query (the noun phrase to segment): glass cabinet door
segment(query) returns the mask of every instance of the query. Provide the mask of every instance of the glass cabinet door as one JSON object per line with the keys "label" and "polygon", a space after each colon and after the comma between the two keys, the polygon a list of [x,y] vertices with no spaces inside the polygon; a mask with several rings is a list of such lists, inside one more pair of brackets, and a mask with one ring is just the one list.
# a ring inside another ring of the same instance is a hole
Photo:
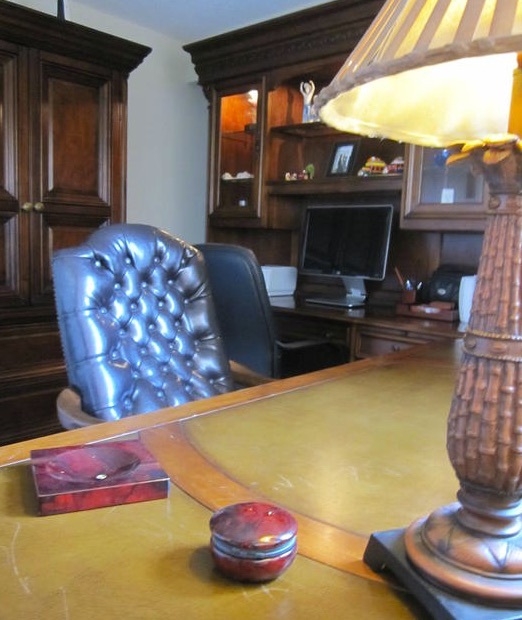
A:
{"label": "glass cabinet door", "polygon": [[220,94],[216,103],[216,129],[215,154],[213,159],[214,171],[214,198],[210,213],[214,217],[245,218],[260,217],[260,136],[262,116],[260,112],[261,104],[261,88],[259,84],[237,92],[229,92]]}
{"label": "glass cabinet door", "polygon": [[432,230],[483,230],[485,221],[488,196],[487,189],[483,176],[474,172],[467,160],[449,166],[445,163],[450,153],[447,149],[437,148],[423,148],[409,145],[406,150],[405,180],[402,199],[401,224],[402,228]]}

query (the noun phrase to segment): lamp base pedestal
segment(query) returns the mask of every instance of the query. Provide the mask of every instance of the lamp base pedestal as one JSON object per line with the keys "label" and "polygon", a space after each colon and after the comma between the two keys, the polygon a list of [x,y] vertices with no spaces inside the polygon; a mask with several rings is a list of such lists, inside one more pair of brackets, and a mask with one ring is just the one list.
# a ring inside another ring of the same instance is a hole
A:
{"label": "lamp base pedestal", "polygon": [[365,550],[363,560],[374,572],[391,572],[396,578],[421,605],[430,613],[434,620],[522,620],[522,610],[493,607],[460,598],[440,589],[423,578],[411,565],[406,555],[404,541],[404,529],[399,529],[373,533]]}

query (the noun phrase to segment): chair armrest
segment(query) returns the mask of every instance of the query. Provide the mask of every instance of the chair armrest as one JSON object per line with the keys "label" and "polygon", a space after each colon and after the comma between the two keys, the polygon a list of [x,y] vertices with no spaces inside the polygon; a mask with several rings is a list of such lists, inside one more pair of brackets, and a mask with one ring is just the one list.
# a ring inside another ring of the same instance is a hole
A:
{"label": "chair armrest", "polygon": [[64,428],[68,430],[90,426],[97,423],[102,423],[104,420],[95,417],[88,414],[82,410],[80,397],[75,391],[70,388],[64,388],[59,394],[56,401],[58,419]]}
{"label": "chair armrest", "polygon": [[274,379],[258,373],[252,370],[246,366],[230,359],[230,366],[234,383],[241,387],[251,387],[272,382]]}

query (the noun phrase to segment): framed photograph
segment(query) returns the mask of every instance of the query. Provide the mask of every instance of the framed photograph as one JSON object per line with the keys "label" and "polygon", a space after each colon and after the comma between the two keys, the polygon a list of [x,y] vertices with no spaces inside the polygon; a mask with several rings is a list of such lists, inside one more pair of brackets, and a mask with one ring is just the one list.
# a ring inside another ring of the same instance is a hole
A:
{"label": "framed photograph", "polygon": [[337,144],[334,147],[332,155],[327,172],[328,176],[343,176],[348,175],[351,171],[355,157],[355,153],[357,144],[356,140]]}

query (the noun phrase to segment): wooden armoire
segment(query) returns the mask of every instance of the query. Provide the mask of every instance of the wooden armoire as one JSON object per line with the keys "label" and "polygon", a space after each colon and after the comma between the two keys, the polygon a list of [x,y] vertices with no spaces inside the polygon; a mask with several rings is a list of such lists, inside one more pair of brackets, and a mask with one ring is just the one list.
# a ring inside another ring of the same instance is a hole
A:
{"label": "wooden armoire", "polygon": [[55,412],[55,397],[67,381],[55,317],[51,268],[51,256],[56,249],[78,244],[97,227],[125,220],[127,77],[150,52],[150,48],[0,0],[0,406],[0,443],[4,444],[59,430]]}

